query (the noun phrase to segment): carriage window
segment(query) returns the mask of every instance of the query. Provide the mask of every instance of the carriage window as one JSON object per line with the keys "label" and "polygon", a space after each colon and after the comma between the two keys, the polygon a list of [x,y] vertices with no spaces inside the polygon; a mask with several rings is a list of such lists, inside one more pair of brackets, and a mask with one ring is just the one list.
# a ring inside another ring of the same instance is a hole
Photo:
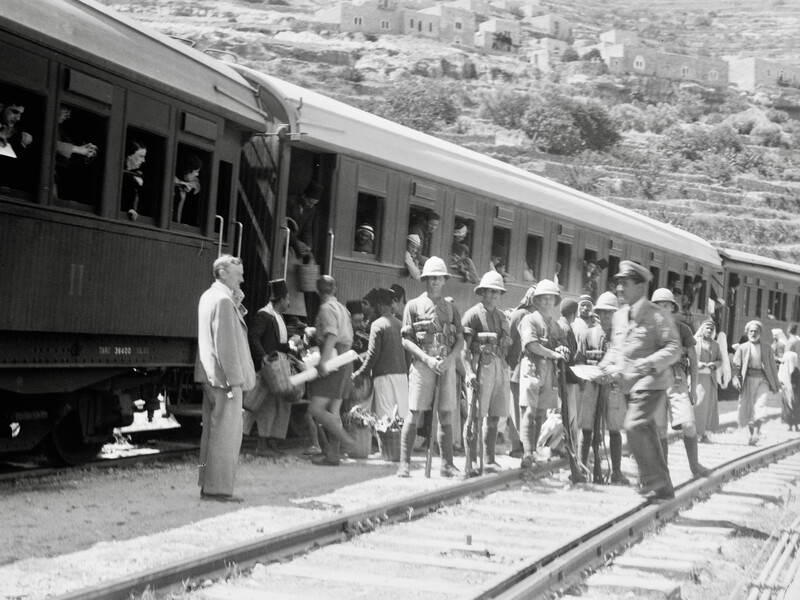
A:
{"label": "carriage window", "polygon": [[555,279],[557,283],[566,289],[569,285],[571,254],[572,245],[562,242],[558,242],[557,247]]}
{"label": "carriage window", "polygon": [[682,310],[686,311],[690,311],[694,305],[696,297],[696,289],[694,285],[694,278],[690,275],[685,275],[683,281],[683,286],[681,292],[681,297],[679,304]]}
{"label": "carriage window", "polygon": [[616,291],[616,283],[613,277],[619,272],[620,256],[610,255],[608,258],[608,271],[607,290],[614,292]]}
{"label": "carriage window", "polygon": [[759,287],[756,291],[756,295],[755,314],[756,317],[761,317],[762,313],[763,290]]}
{"label": "carriage window", "polygon": [[468,259],[472,257],[473,246],[474,220],[461,217],[456,217],[454,221],[452,251],[454,255],[465,255]]}
{"label": "carriage window", "polygon": [[541,261],[542,245],[543,241],[541,237],[536,235],[528,235],[526,246],[526,263],[523,272],[523,280],[527,283],[535,283],[537,280],[537,275],[540,271]]}
{"label": "carriage window", "polygon": [[800,316],[800,295],[795,295],[794,298],[792,313],[789,317],[792,320],[797,321]]}
{"label": "carriage window", "polygon": [[56,151],[54,197],[89,207],[95,210],[99,207],[103,180],[103,160],[106,149],[104,143],[106,138],[107,120],[104,116],[67,104],[62,104],[59,109]]}
{"label": "carriage window", "polygon": [[660,279],[660,269],[657,267],[650,267],[650,271],[653,277],[650,283],[649,288],[648,296],[652,297],[653,292],[659,287]]}
{"label": "carriage window", "polygon": [[160,212],[165,154],[165,143],[164,138],[134,127],[128,127],[126,133],[120,207],[124,217],[134,221],[154,222]]}
{"label": "carriage window", "polygon": [[422,262],[431,255],[431,245],[433,236],[435,232],[439,227],[441,220],[440,216],[436,213],[428,209],[412,205],[410,208],[409,221],[409,227],[408,231],[409,235],[415,235],[419,238],[420,246],[418,255],[421,262]]}
{"label": "carriage window", "polygon": [[507,229],[499,227],[493,227],[493,233],[491,251],[491,267],[502,275],[505,281],[510,281],[513,279],[508,271],[509,267],[508,263],[511,239],[511,231]]}
{"label": "carriage window", "polygon": [[[224,216],[227,222],[230,213],[231,201],[231,188],[233,180],[233,166],[230,162],[224,161],[220,161],[219,166],[219,172],[217,188],[216,205],[216,214]],[[223,241],[227,241],[227,227],[223,234]],[[237,242],[241,245],[241,239]]]}
{"label": "carriage window", "polygon": [[598,255],[597,251],[585,248],[583,261],[582,284],[581,293],[590,295],[596,299],[599,292],[599,279],[601,270],[598,264]]}
{"label": "carriage window", "polygon": [[174,188],[172,212],[172,219],[174,223],[195,227],[200,227],[205,213],[209,167],[211,163],[209,153],[184,144],[179,144],[174,181]]}
{"label": "carriage window", "polygon": [[380,243],[380,227],[383,203],[383,198],[365,193],[359,191],[356,210],[356,228],[353,248],[355,252],[359,252],[369,254],[376,254]]}
{"label": "carriage window", "polygon": [[751,293],[751,288],[748,286],[744,286],[744,292],[743,303],[744,313],[745,317],[750,315]]}
{"label": "carriage window", "polygon": [[708,306],[707,307],[708,299],[708,282],[704,280],[696,278],[694,286],[696,295],[698,299],[697,306],[699,311],[704,313],[707,312]]}
{"label": "carriage window", "polygon": [[767,318],[776,318],[778,301],[777,293],[772,290],[768,291],[767,312]]}
{"label": "carriage window", "polygon": [[17,87],[0,84],[0,188],[9,188],[23,193],[32,200],[37,187],[40,173],[39,166],[41,161],[42,135],[44,116],[44,100]]}

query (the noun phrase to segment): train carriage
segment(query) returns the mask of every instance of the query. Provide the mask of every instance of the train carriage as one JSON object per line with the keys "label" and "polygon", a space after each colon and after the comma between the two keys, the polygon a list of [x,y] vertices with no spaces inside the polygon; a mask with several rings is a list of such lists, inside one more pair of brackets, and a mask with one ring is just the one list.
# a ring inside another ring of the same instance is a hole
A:
{"label": "train carriage", "polygon": [[790,323],[800,321],[800,266],[738,250],[720,248],[719,252],[723,260],[725,271],[725,310],[722,316],[721,322],[730,344],[738,343],[743,336],[746,323],[751,320],[758,319],[764,324],[764,340],[772,340],[771,330],[778,329],[785,331]]}
{"label": "train carriage", "polygon": [[[219,251],[237,252],[243,227],[234,223],[242,147],[253,134],[263,132],[266,122],[251,87],[225,64],[143,27],[96,2],[72,0],[4,0],[0,23],[0,99],[5,137],[0,153],[0,260],[4,273],[0,303],[0,452],[27,450],[44,440],[67,462],[80,461],[107,440],[113,427],[131,422],[132,399],[152,398],[165,388],[177,395],[191,377],[195,351],[197,298],[212,280],[210,266]],[[181,178],[183,164],[194,167],[188,183]]]}
{"label": "train carriage", "polygon": [[[654,273],[653,289],[663,285],[688,291],[694,313],[706,314],[712,287],[721,294],[721,261],[715,249],[699,237],[477,153],[399,125],[270,76],[236,65],[236,69],[257,89],[265,109],[271,115],[281,166],[282,194],[273,200],[275,215],[285,214],[286,204],[312,180],[320,181],[326,190],[317,221],[315,256],[320,264],[338,280],[340,300],[361,299],[372,287],[401,283],[410,297],[422,291],[422,285],[409,277],[404,265],[405,238],[416,217],[432,210],[441,217],[440,226],[433,234],[430,254],[452,261],[454,228],[467,224],[470,256],[481,276],[500,254],[508,273],[506,306],[514,305],[534,279],[557,279],[566,297],[588,292],[595,296],[606,289],[621,259],[635,259]],[[463,308],[476,302],[472,284],[459,277],[451,277],[447,290]],[[356,249],[356,230],[366,223],[376,235],[371,253]],[[272,267],[276,273],[286,269],[284,257],[276,252]],[[282,219],[277,217],[273,234],[279,239]]]}

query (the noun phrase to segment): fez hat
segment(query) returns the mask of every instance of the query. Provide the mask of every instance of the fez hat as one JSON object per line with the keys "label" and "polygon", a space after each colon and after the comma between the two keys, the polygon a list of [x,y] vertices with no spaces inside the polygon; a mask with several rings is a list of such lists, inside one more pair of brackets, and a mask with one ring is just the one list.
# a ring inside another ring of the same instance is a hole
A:
{"label": "fez hat", "polygon": [[288,296],[289,291],[287,285],[286,281],[283,279],[278,279],[269,281],[270,296],[270,300],[278,300],[284,297]]}

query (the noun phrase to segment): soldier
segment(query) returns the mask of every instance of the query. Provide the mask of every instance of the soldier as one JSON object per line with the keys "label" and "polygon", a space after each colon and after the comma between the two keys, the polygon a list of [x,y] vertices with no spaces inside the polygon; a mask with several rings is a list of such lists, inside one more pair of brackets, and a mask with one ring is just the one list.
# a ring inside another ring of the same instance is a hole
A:
{"label": "soldier", "polygon": [[[522,348],[518,325],[524,316],[534,310],[533,297],[535,286],[531,286],[527,291],[517,307],[511,314],[509,321],[512,343],[506,354],[506,360],[512,372],[511,379],[512,405],[511,409],[513,418],[513,425],[521,432],[520,407],[520,372]],[[521,441],[517,433],[517,440],[512,439],[512,451],[508,454],[514,458],[521,458],[524,453]]]}
{"label": "soldier", "polygon": [[[709,470],[698,462],[698,440],[693,407],[696,402],[697,362],[694,333],[689,325],[683,320],[676,317],[680,308],[672,292],[665,288],[660,288],[654,291],[651,301],[674,315],[678,330],[682,352],[681,359],[672,365],[674,381],[668,392],[668,400],[667,405],[670,423],[673,429],[682,431],[685,449],[692,474],[696,477],[709,475]],[[660,432],[662,446],[666,457],[668,444],[667,437],[666,413]]]}
{"label": "soldier", "polygon": [[[508,416],[510,392],[510,373],[504,358],[511,342],[508,318],[497,306],[500,296],[506,292],[501,274],[491,270],[484,275],[474,291],[483,299],[467,311],[462,320],[465,341],[463,356],[467,382],[478,395],[478,415],[483,424],[484,468],[492,472],[500,469],[495,457],[499,418]],[[470,442],[466,439],[467,423],[465,427],[465,445]],[[473,445],[472,460],[477,456]],[[467,465],[468,474],[472,465]],[[475,377],[480,372],[480,378]]]}
{"label": "soldier", "polygon": [[563,361],[566,351],[563,345],[562,331],[552,316],[555,306],[560,300],[560,292],[557,284],[547,279],[538,282],[532,296],[535,310],[522,318],[519,325],[522,353],[522,359],[520,365],[520,407],[525,407],[520,432],[524,453],[521,463],[521,468],[528,468],[533,465],[538,440],[547,410],[557,408],[558,404],[556,365],[557,361]]}
{"label": "soldier", "polygon": [[[583,388],[578,415],[578,426],[582,431],[581,462],[588,466],[589,449],[593,449],[594,459],[593,479],[595,483],[603,483],[602,464],[599,448],[604,433],[601,424],[601,419],[605,421],[609,434],[611,462],[612,467],[611,482],[626,485],[630,482],[623,474],[621,470],[622,440],[620,432],[623,426],[626,408],[624,396],[609,385],[604,385],[597,382],[587,381]],[[613,316],[619,307],[616,295],[611,292],[604,292],[598,299],[594,312],[599,320],[599,324],[590,328],[584,328],[577,333],[578,355],[577,362],[582,364],[597,365],[604,356],[611,338]]]}
{"label": "soldier", "polygon": [[658,438],[658,421],[666,411],[667,391],[673,380],[671,365],[679,359],[681,354],[678,333],[671,315],[646,299],[647,284],[652,278],[651,272],[640,264],[625,260],[620,262],[620,270],[615,277],[618,294],[627,305],[614,314],[612,325],[612,338],[610,346],[599,366],[606,377],[600,383],[617,382],[621,392],[627,396],[627,410],[624,423],[629,445],[638,464],[641,495],[656,501],[674,497],[674,491],[664,453]]}
{"label": "soldier", "polygon": [[438,441],[442,459],[440,473],[442,477],[453,477],[459,472],[453,463],[453,435],[450,412],[457,409],[457,391],[455,362],[462,352],[464,341],[460,315],[456,305],[443,297],[443,288],[449,276],[444,261],[438,257],[431,257],[425,263],[421,276],[427,291],[407,303],[403,317],[403,345],[413,358],[409,371],[409,412],[403,425],[400,464],[397,475],[403,477],[410,477],[410,458],[418,425],[422,412],[431,409],[438,393],[438,414],[439,420]]}

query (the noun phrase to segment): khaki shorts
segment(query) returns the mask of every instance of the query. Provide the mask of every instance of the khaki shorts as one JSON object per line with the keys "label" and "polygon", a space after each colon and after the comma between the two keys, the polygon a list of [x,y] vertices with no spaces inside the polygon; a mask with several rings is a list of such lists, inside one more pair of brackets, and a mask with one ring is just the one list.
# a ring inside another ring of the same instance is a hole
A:
{"label": "khaki shorts", "polygon": [[[437,374],[420,360],[415,359],[410,368],[408,382],[409,397],[408,406],[411,411],[423,411],[430,410],[433,406],[437,380]],[[454,364],[444,373],[439,376],[439,398],[438,413],[454,411],[457,405],[456,400],[458,396],[456,372]]]}
{"label": "khaki shorts", "polygon": [[[593,430],[596,408],[601,387],[592,382],[586,382],[580,401],[578,409],[578,427],[582,430]],[[604,419],[607,431],[617,432],[622,430],[627,406],[624,395],[617,391],[610,391],[606,399],[605,414],[601,415]]]}

